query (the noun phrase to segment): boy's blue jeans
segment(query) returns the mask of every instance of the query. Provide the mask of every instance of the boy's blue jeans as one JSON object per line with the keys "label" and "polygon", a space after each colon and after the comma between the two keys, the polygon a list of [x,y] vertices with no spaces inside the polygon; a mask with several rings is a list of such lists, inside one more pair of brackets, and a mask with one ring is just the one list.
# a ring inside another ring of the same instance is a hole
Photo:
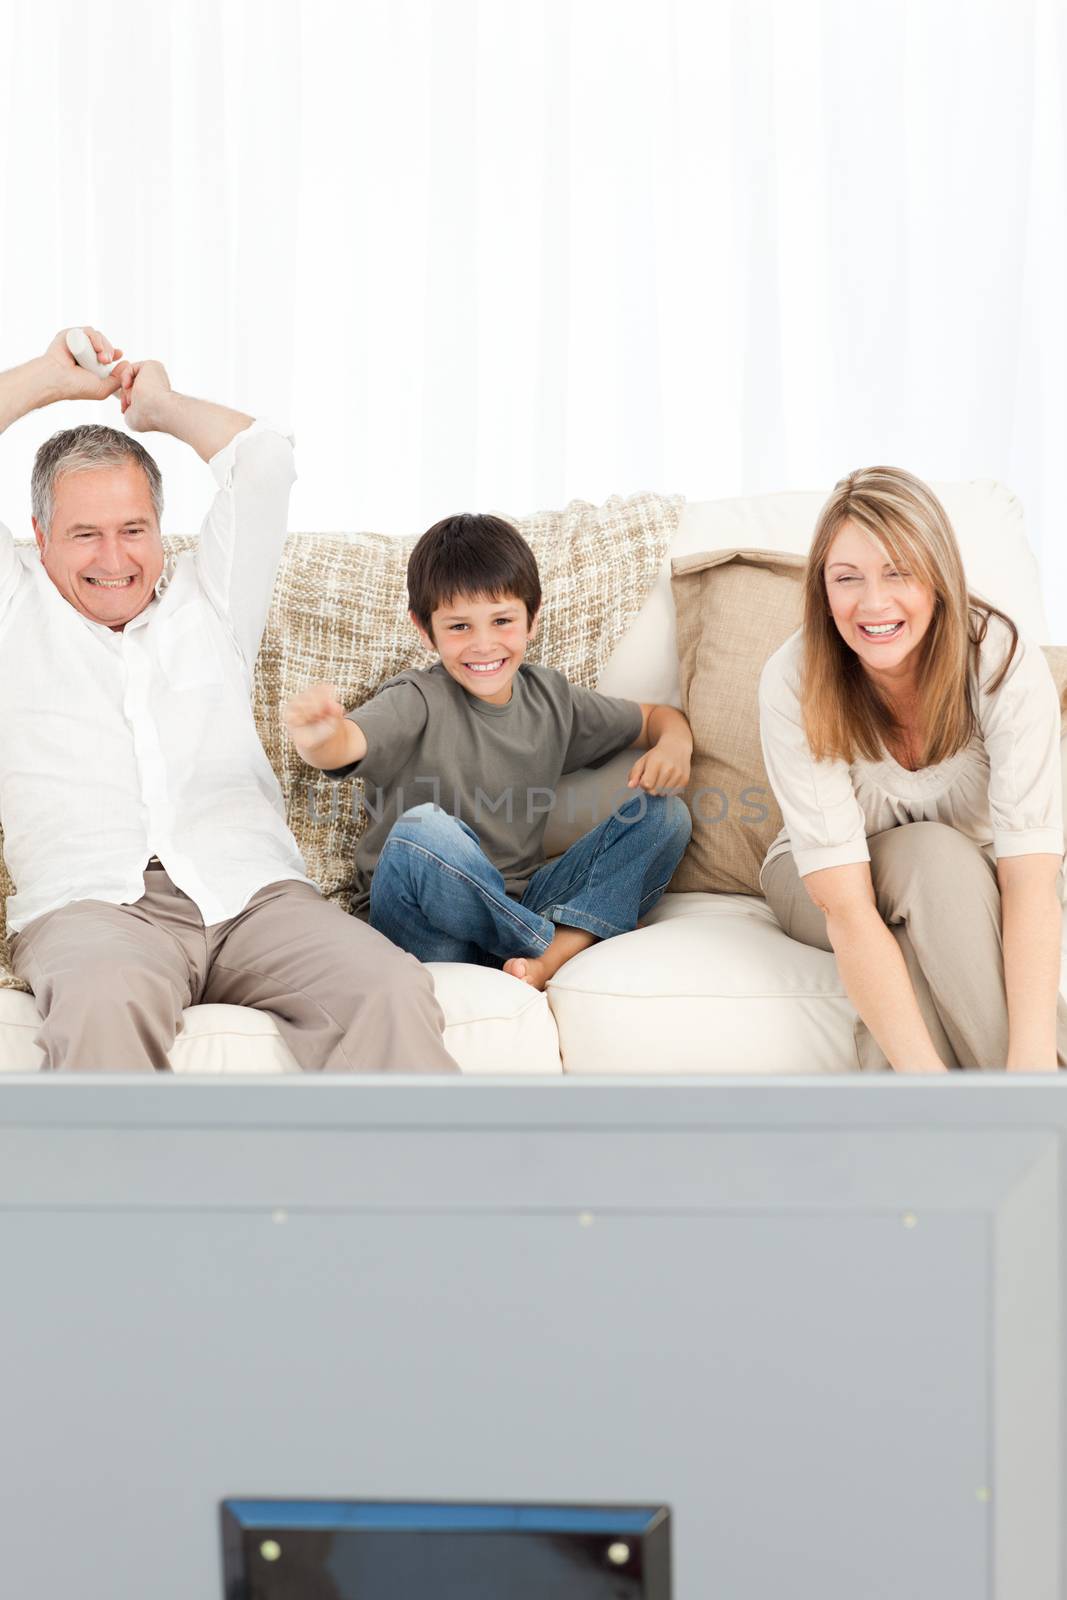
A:
{"label": "boy's blue jeans", "polygon": [[520,902],[507,896],[502,875],[485,855],[473,830],[430,802],[405,812],[390,831],[373,874],[370,896],[370,925],[421,960],[499,965],[510,957],[543,955],[560,925],[584,929],[604,939],[632,929],[661,897],[689,841],[691,826],[689,812],[679,797],[638,794],[579,840],[559,859],[536,870]]}

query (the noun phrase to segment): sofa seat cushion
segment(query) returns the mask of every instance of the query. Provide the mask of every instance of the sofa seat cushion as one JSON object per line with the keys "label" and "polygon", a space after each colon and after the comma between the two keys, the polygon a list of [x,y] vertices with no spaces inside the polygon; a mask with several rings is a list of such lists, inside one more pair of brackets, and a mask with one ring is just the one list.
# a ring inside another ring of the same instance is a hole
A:
{"label": "sofa seat cushion", "polygon": [[[464,1074],[558,1074],[562,1071],[555,1023],[545,995],[498,971],[470,965],[436,963],[431,965],[437,995],[446,1019],[444,1042]],[[182,1031],[169,1054],[174,1073],[186,1075],[280,1074],[299,1070],[268,1014],[234,1005],[204,1004],[185,1010]],[[44,1058],[34,1042],[40,1021],[32,996],[10,989],[0,991],[0,1072],[37,1072]]]}
{"label": "sofa seat cushion", "polygon": [[498,970],[465,963],[428,963],[446,1021],[444,1043],[465,1074],[561,1074],[562,1069],[556,1025],[546,995]]}
{"label": "sofa seat cushion", "polygon": [[[571,1074],[635,1074],[784,1075],[859,1071],[853,1036],[855,1013],[842,985],[833,955],[804,945],[785,936],[765,901],[753,896],[693,892],[667,894],[638,930],[590,947],[565,965],[549,985],[549,999],[556,1020],[564,1072]],[[1067,908],[1063,920],[1061,991],[1067,999]]]}
{"label": "sofa seat cushion", "polygon": [[566,964],[548,986],[565,1072],[576,1074],[778,1074],[841,1073],[858,1068],[853,1040],[854,1012],[839,979],[834,956],[787,939],[763,900],[750,896],[692,892],[666,895],[638,930],[592,946]]}

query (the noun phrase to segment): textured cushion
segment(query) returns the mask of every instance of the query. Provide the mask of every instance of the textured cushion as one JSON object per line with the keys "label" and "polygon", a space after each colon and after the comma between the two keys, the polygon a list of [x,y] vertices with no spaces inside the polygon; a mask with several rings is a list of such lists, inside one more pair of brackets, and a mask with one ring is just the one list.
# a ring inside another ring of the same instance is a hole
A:
{"label": "textured cushion", "polygon": [[[316,680],[334,681],[346,706],[361,704],[388,678],[412,666],[430,663],[407,616],[406,565],[414,540],[364,533],[352,536],[294,535],[286,542],[257,666],[254,708],[261,739],[281,783],[289,822],[315,882],[344,905],[355,847],[364,819],[356,784],[335,785],[305,766],[282,731],[279,707],[291,695]],[[626,498],[614,497],[598,507],[576,500],[560,511],[512,519],[531,544],[539,564],[544,599],[541,627],[529,658],[557,669],[578,685],[593,688],[617,640],[639,612],[670,546],[682,505],[681,498],[642,494]],[[0,866],[0,940],[4,930],[3,900],[14,891],[6,870]],[[9,971],[0,945],[0,987],[25,988]],[[172,554],[193,547],[192,539],[165,540]]]}
{"label": "textured cushion", "polygon": [[764,662],[800,624],[804,557],[758,550],[728,550],[678,559],[674,565],[673,587],[675,596],[682,703],[695,735],[692,774],[686,796],[693,822],[692,840],[672,881],[672,889],[759,894],[759,871],[768,848],[783,822],[764,770],[759,737],[758,682]]}
{"label": "textured cushion", "polygon": [[[443,1041],[464,1074],[560,1074],[561,1069],[556,1028],[545,995],[495,970],[467,965],[434,963],[429,966],[446,1022]],[[204,1003],[183,1012],[182,1030],[168,1056],[175,1074],[282,1074],[299,1070],[270,1017],[249,1007]],[[33,1042],[40,1025],[33,997],[14,991],[0,995],[0,1072],[36,1072],[43,1058]]]}

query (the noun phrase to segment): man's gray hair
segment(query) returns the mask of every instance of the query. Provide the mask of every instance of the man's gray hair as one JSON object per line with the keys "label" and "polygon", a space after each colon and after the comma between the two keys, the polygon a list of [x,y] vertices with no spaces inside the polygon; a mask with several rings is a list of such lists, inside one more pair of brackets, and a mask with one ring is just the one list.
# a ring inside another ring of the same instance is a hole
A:
{"label": "man's gray hair", "polygon": [[140,443],[122,431],[100,424],[87,424],[58,432],[41,445],[36,455],[31,480],[31,496],[32,512],[43,533],[49,536],[54,512],[55,486],[59,477],[67,473],[107,466],[120,466],[132,460],[142,468],[147,479],[157,520],[161,521],[163,506],[162,478],[158,465]]}

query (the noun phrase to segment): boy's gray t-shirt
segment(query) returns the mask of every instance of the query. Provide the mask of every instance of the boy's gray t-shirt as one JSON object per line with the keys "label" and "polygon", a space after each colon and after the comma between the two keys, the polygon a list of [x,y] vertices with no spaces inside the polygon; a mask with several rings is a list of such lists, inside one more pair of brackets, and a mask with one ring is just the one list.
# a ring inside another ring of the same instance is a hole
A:
{"label": "boy's gray t-shirt", "polygon": [[559,671],[523,663],[514,677],[510,702],[498,707],[469,695],[439,663],[427,669],[407,671],[388,681],[371,700],[346,714],[363,732],[369,749],[361,761],[328,774],[336,779],[355,775],[363,781],[368,824],[356,849],[353,911],[367,918],[371,877],[391,827],[404,811],[430,801],[468,824],[504,878],[508,894],[520,899],[533,872],[544,862],[543,836],[559,776],[585,766],[597,767],[635,742],[643,722],[639,703],[572,686]]}

